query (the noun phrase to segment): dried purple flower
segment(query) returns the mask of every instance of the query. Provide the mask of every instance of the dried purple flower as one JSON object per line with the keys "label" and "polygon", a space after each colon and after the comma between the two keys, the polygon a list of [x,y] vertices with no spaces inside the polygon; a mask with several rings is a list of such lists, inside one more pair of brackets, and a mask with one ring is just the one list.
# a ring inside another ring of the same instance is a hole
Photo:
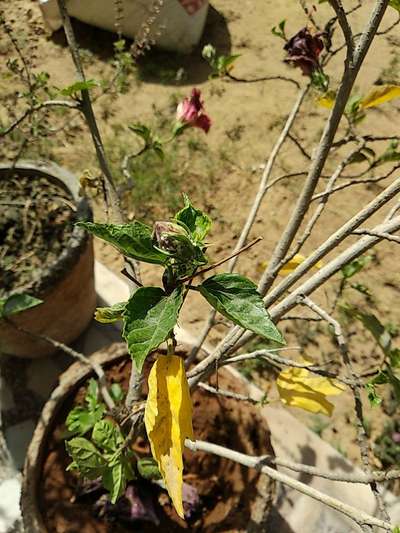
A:
{"label": "dried purple flower", "polygon": [[311,34],[307,27],[302,29],[285,44],[284,49],[288,52],[288,56],[284,61],[302,69],[303,75],[311,76],[314,71],[320,69],[319,56],[324,47],[324,44],[321,38],[321,33]]}

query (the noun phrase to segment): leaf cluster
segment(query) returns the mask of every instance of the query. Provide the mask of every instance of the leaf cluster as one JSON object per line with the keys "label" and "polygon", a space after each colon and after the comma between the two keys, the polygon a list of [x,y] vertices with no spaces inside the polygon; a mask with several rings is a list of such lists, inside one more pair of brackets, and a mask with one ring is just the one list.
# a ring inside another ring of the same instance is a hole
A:
{"label": "leaf cluster", "polygon": [[118,320],[123,320],[123,336],[137,368],[140,372],[147,356],[170,337],[178,320],[180,310],[189,290],[194,290],[200,293],[214,309],[236,324],[280,345],[285,343],[283,337],[270,318],[255,284],[245,277],[234,273],[217,274],[206,279],[199,285],[192,284],[200,268],[208,263],[206,252],[208,245],[206,239],[211,227],[211,220],[205,213],[193,206],[186,194],[183,206],[170,221],[156,222],[153,228],[136,220],[128,224],[101,224],[89,222],[77,223],[94,235],[110,243],[118,249],[124,256],[148,263],[158,265],[164,269],[162,276],[162,287],[140,287],[135,291],[127,302],[122,302],[107,308],[97,308],[96,319],[106,324]]}

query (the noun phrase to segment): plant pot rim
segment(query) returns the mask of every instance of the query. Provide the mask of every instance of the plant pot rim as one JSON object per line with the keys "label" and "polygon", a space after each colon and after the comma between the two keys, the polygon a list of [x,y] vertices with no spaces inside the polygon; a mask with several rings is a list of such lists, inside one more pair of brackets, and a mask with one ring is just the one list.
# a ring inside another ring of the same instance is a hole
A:
{"label": "plant pot rim", "polygon": [[[33,172],[54,182],[62,186],[66,191],[70,193],[76,206],[76,215],[79,220],[92,220],[92,212],[89,204],[86,198],[79,196],[79,182],[74,174],[53,162],[41,160],[17,160],[15,164],[7,163],[0,163],[0,180],[7,177],[8,172],[16,172],[29,177]],[[89,238],[88,233],[82,228],[75,226],[69,239],[66,243],[62,252],[56,261],[43,270],[39,278],[30,285],[28,290],[30,294],[39,298],[44,296],[48,290],[58,283],[77,261],[86,248]]]}

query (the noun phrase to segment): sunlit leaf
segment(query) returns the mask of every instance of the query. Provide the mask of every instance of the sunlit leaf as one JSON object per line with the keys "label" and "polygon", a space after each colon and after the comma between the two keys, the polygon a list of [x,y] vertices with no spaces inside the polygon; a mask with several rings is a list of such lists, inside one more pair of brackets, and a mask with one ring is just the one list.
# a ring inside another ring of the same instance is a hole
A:
{"label": "sunlit leaf", "polygon": [[95,479],[102,475],[103,471],[106,466],[106,461],[100,452],[91,441],[82,437],[76,437],[66,442],[66,448],[68,453],[74,462],[69,465],[68,469],[79,469],[82,475],[90,479]]}
{"label": "sunlit leaf", "polygon": [[94,319],[101,323],[113,323],[117,321],[122,319],[122,314],[127,302],[120,302],[108,307],[100,307],[96,308]]}
{"label": "sunlit leaf", "polygon": [[[400,12],[400,0],[389,0],[389,6],[393,7],[395,9]],[[400,528],[398,528],[399,529],[399,533],[400,533]]]}
{"label": "sunlit leaf", "polygon": [[114,246],[124,255],[145,262],[157,264],[164,264],[169,256],[154,246],[152,238],[152,229],[146,225],[138,221],[133,221],[132,223],[126,224],[106,224],[87,222],[78,222],[76,225],[84,228],[94,235],[108,242]]}
{"label": "sunlit leaf", "polygon": [[127,341],[129,353],[132,357],[139,372],[141,371],[144,361],[148,354],[164,342],[176,324],[179,312],[183,300],[182,291],[179,287],[168,295],[160,288],[156,287],[141,287],[132,295],[125,308],[123,315],[124,324],[123,333],[123,337]]}
{"label": "sunlit leaf", "polygon": [[174,506],[179,516],[184,519],[184,512],[182,498],[183,476],[183,460],[182,456],[185,438],[193,439],[192,420],[192,408],[190,394],[185,372],[183,358],[174,355],[158,356],[150,372],[148,380],[149,391],[145,411],[145,425],[153,456],[156,461]]}
{"label": "sunlit leaf", "polygon": [[372,259],[372,255],[365,255],[357,258],[348,263],[341,268],[341,272],[344,278],[348,279],[352,277],[359,272],[366,266],[369,264]]}
{"label": "sunlit leaf", "polygon": [[211,219],[203,212],[192,205],[188,196],[184,194],[185,207],[178,212],[175,217],[176,220],[184,224],[185,228],[188,230],[194,241],[199,242],[203,242],[203,241],[210,229],[211,225]]}
{"label": "sunlit leaf", "polygon": [[374,88],[364,97],[362,99],[360,103],[360,107],[364,109],[368,108],[375,107],[384,103],[392,100],[396,98],[400,97],[400,86],[394,85],[382,85]]}
{"label": "sunlit leaf", "polygon": [[334,406],[327,398],[327,396],[333,396],[341,394],[345,388],[338,382],[333,379],[315,375],[304,368],[292,368],[281,371],[276,381],[281,401],[288,406],[301,408],[313,413],[322,413],[326,415],[331,416]]}
{"label": "sunlit leaf", "polygon": [[331,109],[333,106],[335,102],[336,96],[336,92],[332,90],[328,91],[317,99],[318,104],[322,107],[329,109]]}
{"label": "sunlit leaf", "polygon": [[80,81],[76,82],[71,85],[66,87],[60,91],[61,94],[65,96],[74,96],[78,93],[85,90],[89,90],[97,86],[99,86],[99,82],[95,81],[97,80],[89,79],[91,80]]}
{"label": "sunlit leaf", "polygon": [[[306,257],[300,254],[295,254],[295,256],[284,265],[279,271],[279,275],[284,276],[291,274],[297,267],[307,259]],[[259,270],[263,271],[264,269],[268,267],[268,261],[264,261],[259,264]],[[315,269],[320,269],[323,265],[323,261],[318,261],[314,266]]]}
{"label": "sunlit leaf", "polygon": [[43,301],[27,294],[14,294],[5,299],[0,301],[0,317],[8,317],[19,313],[37,306],[43,303]]}
{"label": "sunlit leaf", "polygon": [[226,274],[215,275],[205,280],[199,287],[200,293],[205,297],[212,307],[234,323],[259,335],[265,338],[280,344],[286,344],[280,332],[272,321],[266,309],[261,296],[258,292],[255,284],[250,280],[243,276],[236,274]]}

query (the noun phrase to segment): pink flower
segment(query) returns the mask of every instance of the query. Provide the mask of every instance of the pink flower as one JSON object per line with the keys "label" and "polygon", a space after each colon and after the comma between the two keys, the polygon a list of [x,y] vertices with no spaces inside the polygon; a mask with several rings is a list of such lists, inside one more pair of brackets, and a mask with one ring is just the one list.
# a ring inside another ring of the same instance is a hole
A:
{"label": "pink flower", "polygon": [[192,91],[190,98],[185,98],[177,107],[176,119],[178,123],[176,129],[177,131],[181,131],[185,127],[197,127],[201,129],[207,134],[211,126],[211,121],[208,115],[204,111],[203,103],[201,100],[201,91],[195,88]]}

